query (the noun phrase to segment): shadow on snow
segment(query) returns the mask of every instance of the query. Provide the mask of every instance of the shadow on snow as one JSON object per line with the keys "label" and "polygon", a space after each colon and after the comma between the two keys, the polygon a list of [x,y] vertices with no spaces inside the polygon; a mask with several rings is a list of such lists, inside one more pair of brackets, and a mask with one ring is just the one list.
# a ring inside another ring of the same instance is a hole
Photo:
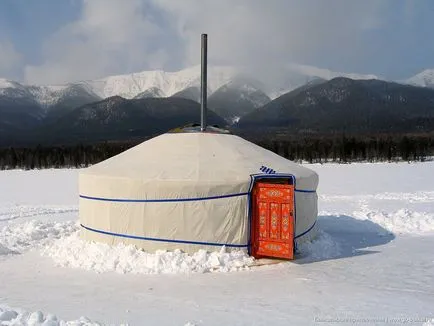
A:
{"label": "shadow on snow", "polygon": [[374,222],[367,220],[360,220],[350,216],[344,215],[327,215],[325,216],[319,216],[317,222],[319,231],[318,237],[310,243],[301,245],[295,258],[294,263],[303,264],[321,261],[345,258],[369,254],[374,254],[382,251],[374,248],[388,243],[394,239],[395,235]]}

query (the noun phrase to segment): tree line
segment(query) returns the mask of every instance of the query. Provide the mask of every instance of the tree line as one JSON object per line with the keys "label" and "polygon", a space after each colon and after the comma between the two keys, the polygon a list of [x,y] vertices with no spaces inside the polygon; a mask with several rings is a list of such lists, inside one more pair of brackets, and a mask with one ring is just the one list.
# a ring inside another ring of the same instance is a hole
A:
{"label": "tree line", "polygon": [[434,156],[434,137],[431,135],[408,135],[394,136],[390,135],[364,136],[354,136],[350,137],[343,135],[342,136],[324,137],[318,138],[310,137],[287,139],[276,139],[257,141],[258,144],[284,157],[293,161],[301,161],[312,163],[317,163],[336,162],[340,163],[361,162],[386,162],[409,161],[425,161]]}
{"label": "tree line", "polygon": [[[293,161],[301,161],[313,163],[337,162],[341,163],[358,162],[383,162],[406,161],[424,161],[434,156],[434,136],[430,134],[421,134],[417,135],[402,135],[350,136],[343,135],[337,136],[311,137],[269,137],[262,139],[250,139],[255,143]],[[97,163],[120,153],[138,144],[138,141],[129,141],[127,142],[108,142],[85,145],[45,147],[39,146],[31,148],[0,148],[0,169],[34,169],[57,168],[81,168]]]}
{"label": "tree line", "polygon": [[86,145],[45,147],[39,146],[32,148],[0,148],[0,169],[34,169],[57,168],[77,168],[86,167],[97,163],[120,153],[135,145],[133,142],[111,143],[107,142],[98,144]]}

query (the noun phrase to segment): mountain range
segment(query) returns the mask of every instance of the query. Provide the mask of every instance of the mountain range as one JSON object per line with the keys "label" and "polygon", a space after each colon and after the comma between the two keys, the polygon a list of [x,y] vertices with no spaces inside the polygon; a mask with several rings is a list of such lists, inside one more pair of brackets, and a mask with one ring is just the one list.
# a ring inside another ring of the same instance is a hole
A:
{"label": "mountain range", "polygon": [[[106,138],[110,129],[123,128],[131,131],[121,135],[126,138],[130,134],[150,134],[174,127],[173,123],[193,122],[191,112],[185,107],[190,106],[197,111],[200,94],[200,66],[195,66],[177,72],[149,71],[53,86],[26,85],[13,81],[0,79],[0,145],[14,143],[18,138],[22,143],[29,139],[46,142],[49,137],[60,142],[66,140],[66,135],[80,135],[74,138],[81,141],[86,138],[86,132],[96,134],[91,129],[98,129]],[[372,106],[379,105],[398,107],[404,118],[409,118],[403,111],[408,110],[415,111],[413,105],[426,108],[431,106],[430,88],[434,88],[434,70],[426,70],[404,81],[392,82],[380,81],[376,75],[364,75],[334,72],[326,69],[300,65],[288,65],[272,78],[249,74],[244,70],[232,67],[212,66],[208,67],[208,107],[217,114],[212,118],[218,125],[232,125],[238,122],[237,126],[252,127],[260,120],[272,127],[291,125],[290,120],[303,113],[306,117],[299,116],[300,128],[310,127],[302,122],[310,114],[331,107],[348,106],[356,100],[361,101],[357,109],[362,113],[364,107],[369,106],[373,112],[379,114]],[[330,87],[324,93],[336,92],[344,97],[340,102],[320,95],[320,87]],[[404,104],[396,100],[396,93],[413,100]],[[366,94],[369,98],[343,95],[348,93],[355,94]],[[413,99],[413,93],[423,96],[423,100]],[[59,137],[61,125],[64,130],[70,130]],[[107,122],[102,133],[102,126],[98,119]],[[164,116],[169,123],[159,120],[159,115]],[[391,102],[383,101],[388,96],[395,99]],[[136,120],[142,121],[143,129],[138,126]],[[116,128],[112,125],[115,120],[120,121]],[[390,109],[380,114],[392,114]],[[424,91],[415,90],[421,88],[429,89]],[[83,123],[87,118],[90,123]],[[92,136],[88,139],[100,138]],[[392,88],[395,93],[389,93]],[[324,126],[328,123],[321,122]]]}
{"label": "mountain range", "polygon": [[355,80],[343,77],[338,77],[328,81],[318,81],[310,83],[290,92],[243,116],[238,123],[238,127],[255,129],[262,128],[276,128],[284,130],[288,133],[366,133],[386,133],[427,132],[434,131],[434,89],[377,80]]}
{"label": "mountain range", "polygon": [[434,69],[427,69],[406,80],[405,80],[401,83],[409,84],[411,85],[425,87],[434,88]]}

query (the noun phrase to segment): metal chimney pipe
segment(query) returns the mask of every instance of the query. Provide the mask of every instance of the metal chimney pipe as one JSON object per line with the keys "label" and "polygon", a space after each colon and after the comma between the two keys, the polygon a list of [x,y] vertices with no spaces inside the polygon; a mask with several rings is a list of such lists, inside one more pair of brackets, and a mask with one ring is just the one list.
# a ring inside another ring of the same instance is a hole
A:
{"label": "metal chimney pipe", "polygon": [[201,130],[202,132],[206,131],[207,119],[207,34],[202,34],[201,37]]}

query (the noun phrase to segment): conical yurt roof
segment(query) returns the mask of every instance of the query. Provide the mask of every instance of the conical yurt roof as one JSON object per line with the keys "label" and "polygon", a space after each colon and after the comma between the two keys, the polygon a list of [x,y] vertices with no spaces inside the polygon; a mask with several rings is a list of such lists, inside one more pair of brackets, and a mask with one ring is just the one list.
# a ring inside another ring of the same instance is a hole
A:
{"label": "conical yurt roof", "polygon": [[261,174],[261,167],[266,167],[276,174],[293,175],[296,180],[296,187],[301,190],[315,190],[318,182],[318,177],[315,172],[290,161],[276,154],[238,136],[226,133],[190,132],[183,132],[179,133],[166,133],[146,141],[122,153],[88,168],[81,172],[81,176],[86,176],[86,180],[91,180],[95,176],[95,181],[108,180],[129,183],[135,182],[138,186],[149,185],[159,189],[164,183],[164,188],[180,185],[193,187],[198,190],[209,187],[220,187],[223,192],[233,190],[234,185],[240,191],[248,191],[251,176]]}

